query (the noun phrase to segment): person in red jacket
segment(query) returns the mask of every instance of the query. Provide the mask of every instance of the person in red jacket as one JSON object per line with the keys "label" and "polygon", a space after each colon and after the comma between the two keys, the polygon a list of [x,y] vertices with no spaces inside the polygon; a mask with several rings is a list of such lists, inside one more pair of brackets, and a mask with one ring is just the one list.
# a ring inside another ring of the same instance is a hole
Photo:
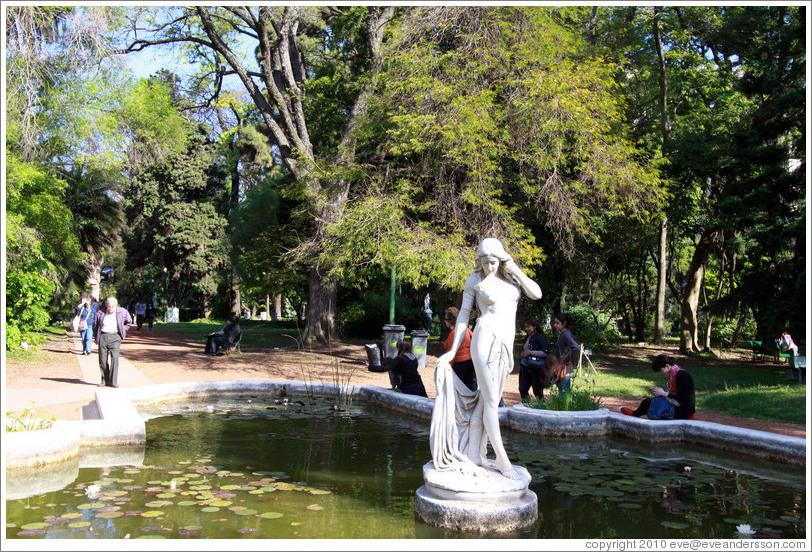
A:
{"label": "person in red jacket", "polygon": [[[471,329],[467,328],[466,333],[455,356],[452,360],[451,365],[454,372],[457,376],[467,387],[473,391],[477,390],[477,386],[474,367],[470,350],[471,340],[473,333]],[[450,350],[454,340],[455,332],[455,326],[459,312],[456,307],[450,307],[445,310],[445,324],[451,330],[443,344],[446,351]]]}

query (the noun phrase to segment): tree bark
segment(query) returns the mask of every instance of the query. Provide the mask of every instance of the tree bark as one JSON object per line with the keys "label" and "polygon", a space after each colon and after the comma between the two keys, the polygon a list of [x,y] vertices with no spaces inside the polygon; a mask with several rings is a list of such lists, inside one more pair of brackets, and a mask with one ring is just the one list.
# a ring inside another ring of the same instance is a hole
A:
{"label": "tree bark", "polygon": [[282,294],[274,294],[273,300],[274,308],[273,313],[274,311],[274,316],[272,319],[278,320],[282,318]]}
{"label": "tree bark", "polygon": [[700,295],[703,282],[706,264],[710,253],[715,233],[707,231],[701,236],[695,249],[686,277],[686,281],[682,297],[680,331],[680,353],[699,352],[699,345],[697,315]]}
{"label": "tree bark", "polygon": [[665,331],[666,289],[667,267],[667,216],[663,215],[660,226],[658,260],[658,267],[656,292],[655,322],[653,344],[660,345],[664,344]]}
{"label": "tree bark", "polygon": [[[657,287],[656,296],[655,321],[653,342],[656,346],[664,344],[665,324],[665,314],[666,306],[665,302],[667,255],[667,218],[664,214],[660,224]],[[660,25],[661,7],[654,7],[655,16],[653,20],[653,32],[656,43],[659,63],[660,77],[660,98],[662,143],[664,147],[670,136],[670,123],[668,117],[668,81]]]}

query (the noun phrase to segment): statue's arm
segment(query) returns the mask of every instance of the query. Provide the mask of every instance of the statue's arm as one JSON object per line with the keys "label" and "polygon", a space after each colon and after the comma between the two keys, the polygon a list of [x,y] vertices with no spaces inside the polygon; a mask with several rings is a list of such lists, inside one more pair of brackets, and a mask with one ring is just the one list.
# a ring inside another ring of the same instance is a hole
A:
{"label": "statue's arm", "polygon": [[515,278],[524,291],[527,296],[534,300],[539,300],[542,296],[542,292],[540,286],[526,275],[513,260],[510,260],[505,263],[505,270]]}

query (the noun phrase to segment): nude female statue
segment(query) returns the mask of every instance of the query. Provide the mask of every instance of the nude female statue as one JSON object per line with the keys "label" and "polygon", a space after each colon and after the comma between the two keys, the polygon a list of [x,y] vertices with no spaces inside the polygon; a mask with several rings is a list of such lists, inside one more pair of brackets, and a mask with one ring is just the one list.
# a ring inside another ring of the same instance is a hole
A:
{"label": "nude female statue", "polygon": [[[498,239],[488,238],[481,242],[477,251],[474,270],[466,281],[462,303],[455,327],[455,338],[450,350],[438,359],[436,376],[437,397],[432,418],[431,442],[434,467],[439,470],[456,468],[473,465],[485,468],[495,468],[504,476],[513,479],[518,477],[508,458],[502,443],[498,417],[498,407],[508,374],[512,371],[517,304],[523,290],[533,300],[541,299],[542,292],[537,283],[528,278],[507,253]],[[473,306],[480,310],[471,342],[471,352],[479,391],[471,392],[453,373],[450,364],[466,332]],[[490,441],[496,456],[495,462],[486,458],[488,441]]]}

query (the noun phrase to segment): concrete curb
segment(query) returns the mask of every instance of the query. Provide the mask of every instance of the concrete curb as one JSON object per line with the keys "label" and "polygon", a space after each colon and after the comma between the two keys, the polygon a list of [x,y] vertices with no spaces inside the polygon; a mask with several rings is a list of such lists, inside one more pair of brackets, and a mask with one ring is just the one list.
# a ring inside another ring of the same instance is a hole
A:
{"label": "concrete curb", "polygon": [[[138,463],[139,454],[141,459],[146,438],[144,421],[135,405],[147,405],[169,400],[215,395],[248,393],[299,396],[342,397],[389,409],[426,421],[430,421],[434,400],[407,395],[378,387],[285,381],[209,381],[151,385],[130,389],[99,388],[96,392],[96,404],[100,419],[77,422],[58,421],[49,429],[5,434],[4,454],[6,470],[34,468],[81,458],[81,465],[110,465]],[[603,409],[586,412],[563,412],[536,410],[520,405],[500,409],[500,424],[519,432],[563,437],[617,435],[648,442],[687,442],[751,455],[797,465],[806,465],[806,439],[698,421],[652,421],[623,415]]]}

